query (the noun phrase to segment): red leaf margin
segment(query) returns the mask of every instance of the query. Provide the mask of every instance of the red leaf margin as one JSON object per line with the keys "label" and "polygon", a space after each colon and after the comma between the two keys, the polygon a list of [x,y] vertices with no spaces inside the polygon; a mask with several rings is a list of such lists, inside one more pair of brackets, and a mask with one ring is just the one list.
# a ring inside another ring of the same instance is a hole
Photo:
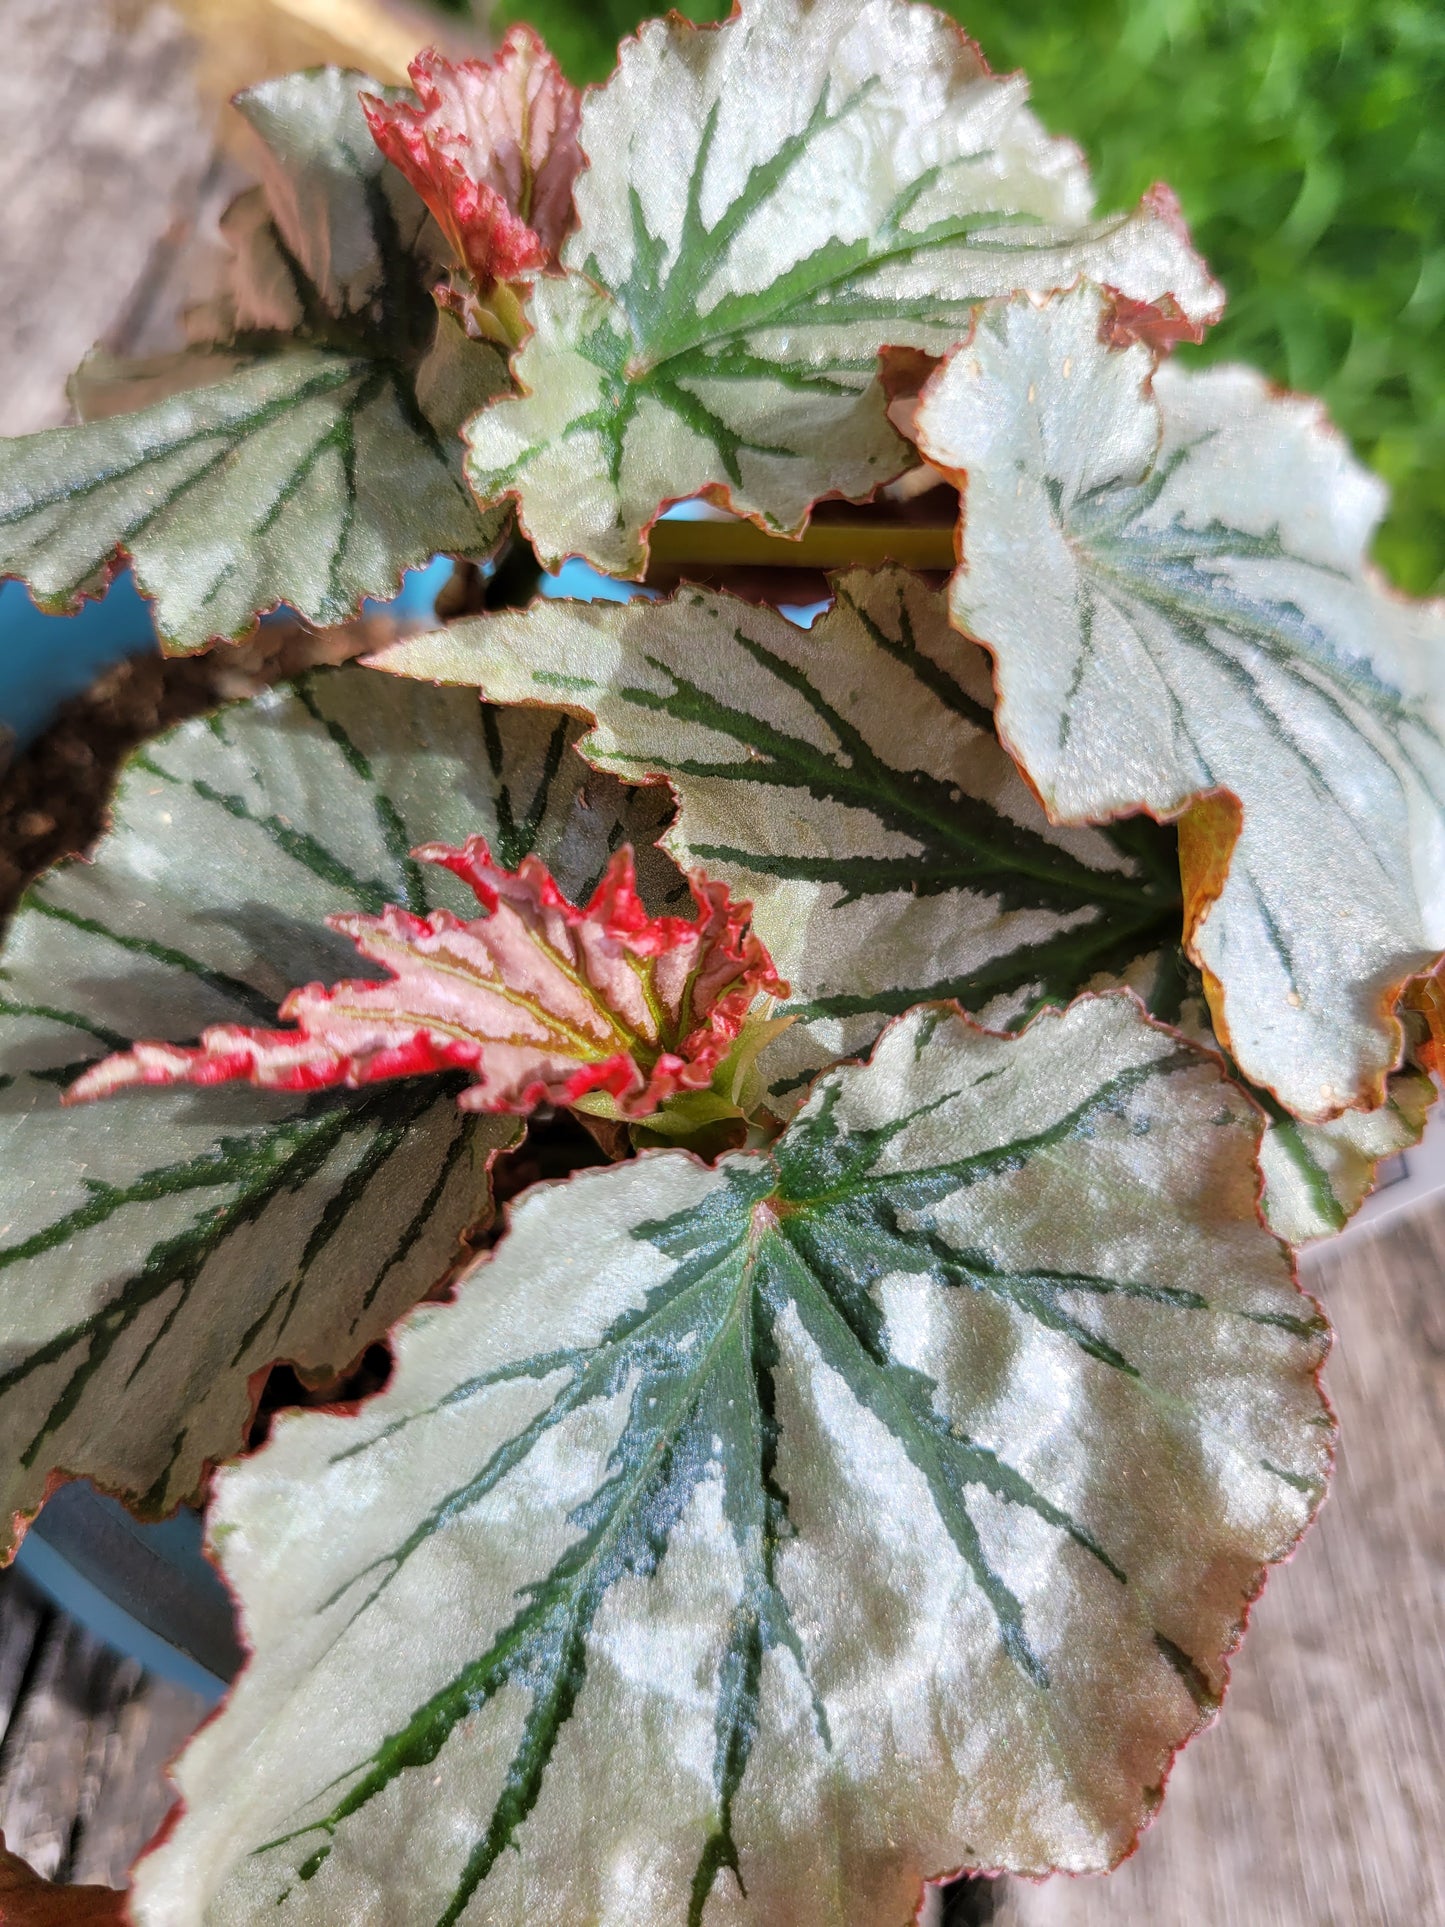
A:
{"label": "red leaf margin", "polygon": [[[976,1019],[955,999],[930,1000],[892,1019],[870,1046],[819,1071],[803,1092],[804,1105],[817,1085],[843,1067],[870,1064],[888,1033],[925,1007],[958,1018],[969,1031],[1011,1042],[1038,1023],[1061,1019],[1080,1006],[1109,998],[1132,1002],[1149,1028],[1173,1040],[1182,1054],[1215,1065],[1221,1083],[1243,1093],[1258,1114],[1253,1208],[1256,1223],[1279,1245],[1287,1261],[1289,1279],[1307,1309],[1319,1318],[1323,1343],[1309,1374],[1329,1436],[1322,1493],[1295,1537],[1259,1567],[1241,1593],[1237,1613],[1219,1657],[1219,1688],[1199,1709],[1198,1722],[1173,1745],[1132,1835],[1105,1869],[991,1867],[969,1858],[922,1875],[909,1927],[921,1927],[931,1896],[963,1877],[1030,1883],[1089,1881],[1114,1872],[1137,1854],[1161,1812],[1170,1781],[1186,1748],[1221,1718],[1254,1611],[1274,1574],[1294,1562],[1330,1495],[1338,1460],[1339,1419],[1323,1379],[1336,1336],[1323,1304],[1303,1283],[1298,1252],[1271,1230],[1264,1208],[1265,1181],[1257,1157],[1269,1117],[1248,1088],[1240,1083],[1224,1055],[1155,1015],[1131,987],[1079,992],[1067,1005],[1038,1010],[1018,1032],[1003,1031]],[[226,1571],[208,1530],[203,1551],[231,1599],[245,1656],[240,1672],[198,1730],[213,1726],[230,1707],[236,1684],[258,1655],[244,1617],[244,1599]],[[454,1282],[478,1275],[510,1233],[519,1198],[508,1202],[497,1212],[499,1236],[485,1252],[478,1253]],[[166,1845],[189,1808],[183,1795],[176,1800],[132,1866],[151,1857]],[[355,1415],[365,1400],[278,1415],[281,1424]],[[524,1195],[570,1186],[580,1177],[596,1177],[591,1168],[533,1184]],[[642,1149],[640,1158],[682,1155],[701,1167],[706,1161],[684,1147]],[[389,1335],[391,1346],[415,1316],[415,1310],[398,1318]],[[244,1456],[248,1463],[266,1454],[275,1435]]]}
{"label": "red leaf margin", "polygon": [[494,60],[450,62],[433,48],[424,50],[410,65],[409,74],[420,106],[362,93],[361,103],[375,142],[421,197],[481,291],[553,265],[573,218],[572,187],[583,160],[578,140],[581,98],[535,30],[521,24],[509,29]]}
{"label": "red leaf margin", "polygon": [[144,1040],[91,1066],[63,1093],[63,1104],[85,1103],[131,1086],[249,1082],[259,1087],[298,1092],[461,1068],[476,1079],[457,1099],[463,1110],[525,1114],[543,1103],[568,1105],[596,1091],[611,1096],[624,1118],[648,1117],[674,1094],[705,1089],[733,1046],[757,999],[788,994],[751,925],[751,904],[732,901],[728,887],[695,871],[688,877],[697,917],[651,916],[638,895],[631,847],[617,851],[587,905],[571,905],[539,858],[528,856],[514,873],[496,865],[484,837],[472,836],[462,849],[430,843],[412,853],[459,876],[475,893],[485,915],[465,923],[446,909],[420,916],[391,904],[378,916],[350,911],[327,918],[329,927],[351,938],[362,956],[388,970],[390,979],[313,983],[288,994],[279,1012],[295,1029],[209,1026],[195,1047]]}

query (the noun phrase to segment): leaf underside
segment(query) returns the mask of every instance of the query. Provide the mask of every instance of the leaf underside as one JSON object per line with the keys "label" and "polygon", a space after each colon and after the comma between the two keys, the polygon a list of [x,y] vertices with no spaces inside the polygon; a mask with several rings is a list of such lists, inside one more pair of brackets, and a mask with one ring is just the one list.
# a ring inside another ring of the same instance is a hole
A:
{"label": "leaf underside", "polygon": [[527,310],[536,329],[513,363],[521,395],[488,408],[469,427],[468,473],[482,501],[515,492],[524,524],[547,563],[575,552],[616,573],[641,573],[648,527],[663,503],[713,488],[767,525],[796,531],[825,494],[862,498],[910,464],[911,452],[888,423],[877,360],[885,346],[941,354],[965,333],[973,303],[1021,287],[1049,290],[1088,271],[1146,301],[1171,294],[1192,318],[1214,318],[1223,302],[1163,194],[1131,214],[1094,222],[1088,177],[1077,148],[1047,137],[1026,106],[1023,77],[996,78],[949,20],[908,0],[777,0],[747,6],[721,27],[703,32],[676,16],[648,24],[622,46],[617,74],[584,101],[580,142],[590,161],[576,184],[578,227],[563,247],[564,276],[538,283]]}
{"label": "leaf underside", "polygon": [[330,68],[266,84],[237,102],[266,145],[269,198],[259,189],[243,197],[226,221],[234,256],[227,295],[198,319],[195,349],[163,361],[83,370],[74,390],[83,410],[105,418],[0,444],[0,573],[23,576],[43,608],[60,611],[103,589],[119,557],[133,557],[138,583],[154,600],[163,647],[178,653],[247,634],[257,614],[284,602],[323,625],[353,617],[362,598],[394,595],[402,573],[442,550],[482,556],[496,546],[503,518],[479,511],[463,479],[458,431],[465,417],[508,384],[501,358],[438,313],[430,291],[444,267],[441,239],[419,199],[374,148],[356,97],[363,77]]}
{"label": "leaf underside", "polygon": [[667,846],[684,869],[699,864],[754,904],[754,927],[794,994],[779,1010],[797,1019],[761,1060],[777,1109],[792,1110],[813,1071],[870,1046],[887,1020],[923,1001],[950,996],[992,1025],[1019,1024],[1043,1003],[1062,1003],[1096,980],[1113,981],[1147,956],[1157,965],[1134,985],[1160,1016],[1178,1018],[1185,985],[1176,954],[1182,919],[1173,833],[1144,821],[1101,831],[1052,828],[993,736],[988,659],[949,628],[945,598],[918,578],[893,568],[837,578],[834,604],[809,631],[734,597],[685,589],[668,602],[609,605],[540,600],[527,610],[483,616],[398,645],[378,660],[400,674],[475,685],[500,703],[563,703],[592,725],[581,746],[594,765],[633,780],[666,776],[681,803]]}
{"label": "leaf underside", "polygon": [[403,1331],[392,1385],[356,1416],[286,1419],[265,1453],[221,1478],[212,1528],[256,1654],[226,1708],[179,1765],[184,1817],[139,1871],[132,1903],[140,1927],[226,1927],[259,1919],[432,1927],[461,1920],[846,1927],[907,1918],[924,1877],[964,1863],[1029,1870],[1109,1866],[1153,1810],[1171,1754],[1214,1710],[1247,1600],[1310,1519],[1328,1469],[1333,1431],[1317,1382],[1325,1328],[1255,1213],[1257,1113],[1215,1067],[1116,993],[1043,1017],[1016,1039],[978,1032],[942,1007],[915,1012],[887,1031],[870,1066],[832,1073],[770,1152],[728,1156],[714,1170],[670,1151],[532,1192],[490,1262]]}
{"label": "leaf underside", "polygon": [[[354,669],[322,673],[167,733],[129,761],[94,862],[54,869],[25,898],[0,961],[0,1516],[34,1512],[53,1469],[85,1475],[157,1513],[193,1494],[207,1463],[240,1447],[251,1407],[250,1376],[281,1356],[319,1374],[341,1370],[448,1271],[466,1228],[487,1215],[487,1161],[515,1135],[514,1121],[460,1114],[461,1076],[299,1097],[244,1091],[130,1093],[105,1106],[61,1110],[60,1093],[92,1059],[144,1037],[195,1035],[210,1022],[265,1022],[290,984],[331,974],[354,953],[323,924],[330,911],[466,905],[461,885],[426,874],[407,854],[416,842],[485,830],[514,863],[538,849],[572,888],[594,883],[612,845],[655,828],[657,797],[636,799],[574,762],[565,719],[532,713],[501,717],[462,695],[409,687]],[[655,858],[648,887],[664,882]]]}
{"label": "leaf underside", "polygon": [[1383,487],[1358,467],[1315,403],[1274,393],[1260,376],[1237,366],[1194,371],[1100,343],[1101,295],[1087,286],[1042,306],[999,304],[926,388],[916,424],[923,453],[966,478],[965,565],[953,579],[953,619],[995,656],[1000,733],[1052,813],[1079,822],[1141,809],[1178,815],[1192,951],[1203,968],[1216,1029],[1245,1073],[1298,1116],[1321,1121],[1352,1105],[1377,1105],[1402,1043],[1392,1008],[1401,985],[1445,947],[1445,607],[1398,598],[1370,573],[1365,554],[1383,506]]}

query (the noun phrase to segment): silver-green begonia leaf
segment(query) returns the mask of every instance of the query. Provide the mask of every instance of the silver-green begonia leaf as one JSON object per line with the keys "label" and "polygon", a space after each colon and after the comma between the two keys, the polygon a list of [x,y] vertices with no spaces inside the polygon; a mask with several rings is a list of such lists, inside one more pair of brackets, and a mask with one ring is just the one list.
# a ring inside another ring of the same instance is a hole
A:
{"label": "silver-green begonia leaf", "polygon": [[1384,504],[1383,486],[1358,467],[1315,403],[1273,392],[1263,377],[1238,366],[1195,371],[1101,343],[1102,296],[1086,286],[1043,305],[999,303],[926,388],[916,423],[921,449],[964,480],[964,562],[952,581],[954,621],[995,655],[999,731],[1053,816],[1092,822],[1140,809],[1173,816],[1207,793],[1229,792],[1243,811],[1218,798],[1184,818],[1181,850],[1193,953],[1203,968],[1215,1026],[1245,1074],[1307,1120],[1378,1104],[1402,1043],[1392,1008],[1401,985],[1445,947],[1445,604],[1411,604],[1371,575],[1365,551]]}
{"label": "silver-green begonia leaf", "polygon": [[502,360],[489,345],[468,340],[430,295],[444,268],[441,238],[417,195],[376,150],[356,97],[365,77],[331,68],[265,84],[237,101],[266,146],[267,189],[243,196],[226,223],[236,257],[227,295],[200,317],[197,350],[161,362],[84,370],[74,393],[83,410],[104,418],[0,444],[0,574],[22,575],[43,607],[65,611],[83,594],[102,591],[119,555],[132,556],[139,585],[153,599],[163,645],[179,653],[248,633],[256,614],[284,601],[318,624],[349,619],[363,597],[394,595],[402,572],[441,550],[480,556],[495,546],[504,516],[479,512],[462,475],[459,428],[469,414],[508,385]]}
{"label": "silver-green begonia leaf", "polygon": [[[1413,1042],[1404,1062],[1387,1080],[1385,1103],[1370,1112],[1348,1110],[1335,1119],[1313,1125],[1296,1119],[1267,1092],[1248,1086],[1268,1119],[1259,1154],[1264,1187],[1260,1206],[1268,1226],[1280,1237],[1297,1246],[1334,1235],[1346,1225],[1376,1186],[1381,1164],[1418,1146],[1438,1094],[1434,1081],[1415,1059]],[[1200,975],[1177,947],[1139,960],[1116,980],[1132,989],[1155,1015],[1162,1015],[1194,1042],[1224,1055],[1211,1027]],[[1238,1072],[1225,1055],[1226,1069]],[[1106,987],[1098,980],[1090,988]]]}
{"label": "silver-green begonia leaf", "polygon": [[140,1038],[182,1039],[217,1021],[268,1022],[291,986],[357,973],[353,948],[323,926],[328,912],[436,902],[467,912],[464,887],[409,860],[411,846],[485,832],[508,863],[536,848],[567,888],[594,883],[612,843],[655,829],[658,799],[645,796],[635,824],[619,787],[571,762],[566,719],[533,712],[499,717],[465,696],[397,683],[356,668],[319,674],[167,733],[129,761],[95,860],[54,869],[29,892],[0,954],[0,1519],[34,1512],[53,1470],[86,1475],[158,1512],[193,1494],[208,1462],[239,1449],[252,1406],[250,1376],[282,1356],[313,1372],[339,1371],[440,1280],[462,1254],[461,1233],[488,1214],[487,1162],[519,1130],[515,1120],[459,1113],[460,1078],[424,1079],[295,1097],[241,1090],[137,1092],[98,1106],[61,1109],[60,1093],[90,1059]]}
{"label": "silver-green begonia leaf", "polygon": [[725,1157],[714,1170],[669,1151],[531,1193],[490,1261],[402,1329],[393,1384],[354,1417],[287,1417],[264,1452],[220,1479],[211,1530],[255,1654],[222,1715],[193,1742],[177,1771],[185,1811],[165,1845],[140,1865],[132,1904],[139,1927],[586,1923],[588,1927],[902,1927],[926,1877],[956,1867],[1101,1869],[1120,1858],[1157,1804],[1173,1752],[1213,1714],[1247,1604],[1319,1504],[1333,1431],[1317,1380],[1326,1329],[1256,1214],[1258,1113],[1216,1067],[1118,993],[1043,1016],[1015,1039],[978,1031],[936,1006],[890,1027],[869,1066],[832,1072],[771,1151]]}
{"label": "silver-green begonia leaf", "polygon": [[[485,615],[399,644],[376,660],[405,675],[478,685],[495,702],[564,704],[594,724],[580,746],[594,764],[632,781],[664,775],[680,797],[679,819],[663,842],[684,869],[699,865],[754,905],[754,926],[794,994],[778,1011],[797,1018],[760,1060],[777,1109],[790,1110],[813,1071],[869,1047],[886,1021],[925,1000],[952,996],[994,1025],[1020,1021],[1043,1001],[1057,1002],[1178,940],[1181,914],[1173,836],[1144,823],[1117,832],[1052,828],[991,732],[988,658],[959,644],[942,595],[919,578],[892,568],[837,579],[835,605],[806,633],[774,611],[724,595],[685,589],[667,602],[615,604],[538,601],[526,610]],[[1176,1015],[1166,984],[1142,993],[1161,1014]]]}
{"label": "silver-green begonia leaf", "polygon": [[1087,272],[1142,300],[1171,294],[1192,318],[1216,317],[1223,297],[1192,249],[1168,191],[1157,191],[1133,214],[1095,222],[1086,167],[1073,144],[1046,136],[1027,106],[1023,76],[992,77],[976,47],[935,9],[894,0],[745,0],[728,23],[701,30],[675,15],[643,26],[621,49],[618,73],[584,102],[580,140],[589,161],[575,187],[579,226],[563,247],[564,277],[539,281],[526,310],[536,330],[513,363],[521,397],[494,404],[469,426],[468,476],[483,501],[515,492],[524,526],[547,561],[577,552],[614,573],[641,572],[648,527],[663,503],[708,489],[725,491],[734,507],[775,528],[797,530],[822,495],[865,496],[910,464],[911,452],[888,423],[877,361],[885,346],[942,354],[966,332],[973,303],[1021,287],[1047,291]]}
{"label": "silver-green begonia leaf", "polygon": [[[774,614],[729,598],[685,591],[669,603],[612,607],[548,601],[404,641],[376,660],[393,672],[479,686],[504,703],[564,702],[597,723],[580,745],[595,764],[631,779],[665,773],[682,801],[677,823],[663,841],[685,868],[699,863],[755,904],[755,925],[794,993],[779,1011],[795,1020],[760,1060],[774,1110],[786,1115],[814,1070],[867,1048],[888,1016],[946,994],[992,1024],[1017,1025],[1040,1004],[1121,982],[1201,1044],[1218,1049],[1197,973],[1179,949],[1180,911],[1173,837],[1141,817],[1095,832],[1052,827],[992,736],[987,660],[946,629],[939,597],[914,577],[888,570],[843,579],[835,606],[807,636]],[[1390,1077],[1384,1106],[1317,1125],[1301,1124],[1258,1089],[1270,1120],[1261,1148],[1265,1215],[1277,1234],[1297,1244],[1337,1232],[1369,1194],[1378,1162],[1418,1144],[1435,1086],[1409,1063]]]}
{"label": "silver-green begonia leaf", "polygon": [[1369,1112],[1349,1111],[1321,1124],[1309,1124],[1283,1114],[1273,1119],[1262,1140],[1260,1158],[1265,1185],[1262,1207],[1271,1229],[1295,1246],[1334,1235],[1344,1227],[1374,1189],[1380,1163],[1410,1151],[1419,1144],[1438,1092],[1428,1073],[1408,1063],[1388,1079],[1384,1104]]}

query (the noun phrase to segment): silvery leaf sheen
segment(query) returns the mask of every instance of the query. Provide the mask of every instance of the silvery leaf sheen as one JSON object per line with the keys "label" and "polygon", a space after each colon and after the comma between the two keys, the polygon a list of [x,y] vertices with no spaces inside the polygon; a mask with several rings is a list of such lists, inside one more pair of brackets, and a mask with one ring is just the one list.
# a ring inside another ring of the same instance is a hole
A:
{"label": "silvery leaf sheen", "polygon": [[954,623],[994,655],[1000,736],[1055,819],[1097,822],[1140,810],[1180,818],[1188,944],[1204,975],[1214,1028],[1248,1078],[1311,1123],[1379,1104],[1403,1046],[1396,997],[1445,947],[1445,604],[1408,601],[1372,575],[1366,550],[1384,507],[1384,486],[1358,466],[1316,402],[1274,392],[1260,374],[1238,366],[1186,369],[1137,344],[1117,350],[1102,338],[1107,298],[1087,285],[1039,303],[997,303],[926,386],[913,424],[924,454],[963,481],[963,561],[950,591]]}
{"label": "silvery leaf sheen", "polygon": [[[761,1059],[776,1112],[790,1114],[816,1070],[868,1048],[889,1019],[920,1003],[947,996],[993,1026],[1019,1022],[1044,1002],[1059,1003],[1177,945],[1182,913],[1173,835],[1146,822],[1102,830],[1052,827],[994,736],[988,659],[950,628],[946,598],[922,578],[893,567],[835,577],[833,603],[809,631],[732,595],[684,588],[667,601],[615,605],[540,599],[524,610],[489,613],[398,644],[373,660],[402,676],[473,686],[498,703],[563,705],[588,725],[579,747],[593,765],[635,783],[665,777],[680,803],[664,845],[683,868],[703,867],[753,904],[753,925],[794,994],[779,1010],[794,1020]],[[1140,993],[1161,1016],[1180,1014],[1167,967]]]}
{"label": "silvery leaf sheen", "polygon": [[400,1330],[393,1383],[355,1416],[297,1414],[219,1483],[210,1528],[255,1654],[226,1707],[180,1762],[181,1819],[139,1868],[131,1905],[139,1927],[235,1927],[256,1921],[398,1927],[572,1919],[597,1927],[872,1927],[909,1918],[924,1878],[964,1864],[1026,1870],[1107,1868],[1155,1808],[1172,1755],[1215,1711],[1247,1604],[1313,1516],[1331,1462],[1332,1424],[1317,1381],[1327,1329],[1257,1214],[1259,1113],[1213,1062],[1117,992],[1042,1015],[1016,1038],[980,1031],[944,1005],[917,1010],[886,1030],[868,1065],[829,1072],[772,1148],[704,1165],[683,1152],[659,1152],[529,1193],[494,1255]]}
{"label": "silvery leaf sheen", "polygon": [[420,199],[374,147],[357,96],[365,77],[331,67],[268,82],[238,97],[236,106],[260,138],[265,185],[240,197],[222,224],[233,255],[221,299],[189,317],[194,348],[152,363],[90,362],[72,384],[82,423],[0,443],[0,573],[22,576],[44,608],[60,612],[103,590],[120,557],[132,557],[138,586],[153,599],[161,645],[177,655],[248,634],[257,615],[284,602],[321,625],[349,620],[364,597],[392,597],[403,573],[441,550],[482,557],[497,545],[506,516],[481,513],[465,485],[457,436],[463,419],[507,383],[502,359],[439,312],[431,290],[446,265],[443,241]]}
{"label": "silvery leaf sheen", "polygon": [[977,47],[936,9],[899,0],[745,0],[721,26],[700,29],[676,15],[646,24],[621,47],[616,74],[584,100],[579,141],[589,163],[576,182],[577,228],[562,247],[563,276],[538,281],[526,310],[534,331],[512,363],[518,394],[486,408],[468,424],[468,475],[482,503],[515,494],[522,523],[548,566],[574,552],[617,574],[641,573],[649,526],[665,503],[708,490],[768,527],[797,532],[822,496],[865,497],[915,459],[888,421],[878,359],[885,347],[941,355],[965,334],[974,303],[1019,288],[1050,290],[1088,273],[1145,302],[1167,298],[1200,324],[1217,318],[1224,297],[1193,250],[1169,191],[1156,189],[1132,214],[1095,219],[1087,171],[1074,144],[1047,136],[1027,106],[1023,76],[992,76]]}
{"label": "silvery leaf sheen", "polygon": [[[290,984],[338,973],[355,954],[323,921],[332,912],[467,907],[465,887],[410,858],[414,845],[484,831],[513,866],[536,851],[574,891],[594,886],[613,845],[655,834],[656,794],[634,797],[573,759],[567,719],[533,711],[498,715],[464,694],[404,686],[357,667],[321,672],[163,733],[128,761],[112,805],[112,825],[88,861],[55,867],[29,891],[0,949],[0,1519],[18,1522],[38,1508],[52,1474],[86,1475],[154,1516],[195,1495],[210,1463],[242,1447],[259,1374],[280,1357],[321,1378],[340,1372],[461,1260],[463,1232],[489,1214],[488,1164],[519,1130],[514,1120],[459,1112],[462,1075],[307,1095],[241,1090],[127,1092],[105,1105],[63,1109],[61,1093],[93,1061],[146,1037],[195,1035],[211,1023],[267,1022]],[[655,901],[670,869],[651,851],[643,876]]]}
{"label": "silvery leaf sheen", "polygon": [[[679,804],[663,843],[684,869],[701,863],[754,905],[754,926],[793,988],[779,1012],[791,1021],[758,1060],[774,1115],[790,1116],[817,1070],[868,1048],[891,1016],[946,996],[988,1025],[1016,1028],[1042,1005],[1067,1003],[1078,992],[1127,982],[1154,1014],[1215,1047],[1199,976],[1182,952],[1183,912],[1175,832],[1142,816],[1099,827],[1052,824],[996,739],[989,659],[948,625],[947,599],[918,576],[887,567],[833,579],[834,602],[809,631],[733,596],[685,588],[669,600],[616,606],[541,599],[525,610],[492,613],[399,643],[373,660],[392,673],[477,688],[505,705],[562,704],[589,725],[578,746],[595,767],[635,781],[665,777]],[[1311,1126],[1256,1089],[1271,1120],[1261,1148],[1268,1222],[1294,1244],[1337,1232],[1368,1194],[1377,1162],[1418,1142],[1435,1086],[1422,1070],[1408,1064],[1391,1077],[1384,1106]]]}

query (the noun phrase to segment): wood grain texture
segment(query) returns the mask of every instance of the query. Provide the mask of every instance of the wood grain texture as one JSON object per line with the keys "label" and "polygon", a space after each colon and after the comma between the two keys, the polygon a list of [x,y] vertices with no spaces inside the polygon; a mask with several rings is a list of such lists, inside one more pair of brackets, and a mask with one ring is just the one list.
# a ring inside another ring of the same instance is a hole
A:
{"label": "wood grain texture", "polygon": [[1310,1259],[1305,1278],[1336,1324],[1337,1342],[1325,1378],[1343,1430],[1333,1496],[1293,1563],[1276,1573],[1256,1607],[1219,1723],[1181,1756],[1161,1814],[1134,1857],[1108,1879],[1006,1884],[996,1895],[995,1927],[1438,1927],[1445,1922],[1445,1206],[1435,1204]]}
{"label": "wood grain texture", "polygon": [[107,0],[4,0],[0,10],[0,410],[0,434],[28,433],[66,418],[65,380],[94,343],[109,333],[148,278],[154,251],[187,228],[213,155],[208,120],[191,84],[192,47],[178,19],[166,6],[147,5],[123,23]]}
{"label": "wood grain texture", "polygon": [[91,1749],[95,1784],[94,1800],[74,1842],[68,1877],[75,1882],[124,1887],[136,1855],[153,1838],[176,1797],[165,1771],[206,1712],[205,1702],[180,1686],[144,1674],[131,1694],[121,1703]]}
{"label": "wood grain texture", "polygon": [[136,1855],[155,1833],[175,1797],[163,1770],[205,1714],[207,1704],[196,1695],[145,1673],[137,1663],[108,1649],[48,1602],[21,1573],[0,1572],[0,1830],[9,1848],[47,1878],[121,1887]]}

